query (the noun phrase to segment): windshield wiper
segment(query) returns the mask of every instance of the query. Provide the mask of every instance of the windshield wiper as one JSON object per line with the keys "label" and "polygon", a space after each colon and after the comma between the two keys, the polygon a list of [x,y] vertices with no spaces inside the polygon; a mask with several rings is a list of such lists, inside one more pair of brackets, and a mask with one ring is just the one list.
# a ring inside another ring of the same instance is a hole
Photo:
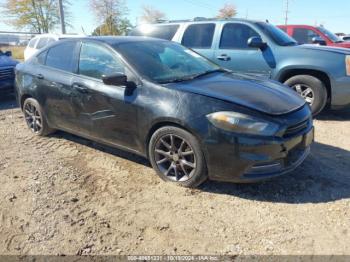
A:
{"label": "windshield wiper", "polygon": [[210,70],[203,72],[199,74],[192,75],[180,78],[176,78],[162,81],[159,82],[160,84],[173,83],[189,81],[203,76],[218,72],[229,72],[231,71],[227,70],[220,68],[221,69]]}
{"label": "windshield wiper", "polygon": [[214,73],[221,72],[228,72],[230,71],[221,68],[220,69],[210,70],[206,71],[202,73],[191,76],[191,79],[195,79],[200,77]]}

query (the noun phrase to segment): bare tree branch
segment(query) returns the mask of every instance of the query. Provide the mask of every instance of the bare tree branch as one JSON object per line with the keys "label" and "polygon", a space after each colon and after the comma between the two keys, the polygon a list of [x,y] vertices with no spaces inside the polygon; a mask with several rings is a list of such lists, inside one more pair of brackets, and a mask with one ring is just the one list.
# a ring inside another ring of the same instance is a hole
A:
{"label": "bare tree branch", "polygon": [[223,8],[222,7],[219,11],[219,15],[218,13],[217,18],[225,19],[235,17],[237,15],[237,11],[236,7],[232,4],[228,3],[226,3]]}

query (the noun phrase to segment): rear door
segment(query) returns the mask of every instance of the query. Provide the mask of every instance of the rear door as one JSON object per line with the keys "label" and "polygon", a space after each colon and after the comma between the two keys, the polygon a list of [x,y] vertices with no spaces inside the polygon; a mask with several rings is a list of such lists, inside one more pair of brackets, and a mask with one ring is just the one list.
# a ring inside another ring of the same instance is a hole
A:
{"label": "rear door", "polygon": [[272,53],[270,49],[263,51],[258,48],[252,48],[248,46],[248,40],[252,37],[261,37],[251,26],[241,23],[230,22],[222,25],[221,36],[219,40],[215,55],[214,61],[224,67],[237,72],[261,76],[269,78],[271,75],[272,68],[268,61],[270,61]]}
{"label": "rear door", "polygon": [[215,23],[199,23],[197,24],[190,24],[185,30],[181,42],[181,44],[196,51],[209,59],[214,60],[214,53],[213,42],[216,27]]}
{"label": "rear door", "polygon": [[38,96],[46,113],[49,123],[59,128],[71,130],[75,130],[80,127],[76,120],[71,102],[73,73],[76,66],[79,44],[75,41],[69,41],[60,43],[41,53],[38,58],[43,61],[41,66],[36,67],[36,72]]}

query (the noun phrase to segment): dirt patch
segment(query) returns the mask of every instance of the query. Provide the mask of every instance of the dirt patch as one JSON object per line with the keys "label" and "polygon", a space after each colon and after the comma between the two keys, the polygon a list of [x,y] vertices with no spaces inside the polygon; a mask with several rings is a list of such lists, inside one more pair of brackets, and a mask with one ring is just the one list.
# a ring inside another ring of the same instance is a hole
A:
{"label": "dirt patch", "polygon": [[0,254],[44,254],[48,255],[67,254],[234,254],[350,254],[350,113],[323,114],[316,122],[316,142],[312,149],[312,153],[303,166],[291,174],[265,183],[253,185],[239,185],[223,183],[207,182],[198,190],[185,189],[162,182],[155,174],[146,160],[121,151],[105,147],[77,137],[61,132],[47,138],[34,137],[26,127],[20,110],[14,106],[14,100],[5,100],[0,102]]}

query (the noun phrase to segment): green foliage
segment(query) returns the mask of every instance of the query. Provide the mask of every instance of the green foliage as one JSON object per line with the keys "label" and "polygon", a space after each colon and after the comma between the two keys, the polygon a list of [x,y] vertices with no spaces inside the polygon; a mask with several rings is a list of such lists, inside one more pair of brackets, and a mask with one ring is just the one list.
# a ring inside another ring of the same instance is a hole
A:
{"label": "green foliage", "polygon": [[92,34],[92,35],[96,36],[111,35],[127,35],[132,26],[129,20],[125,18],[121,19],[117,21],[110,21],[113,19],[109,18],[108,18],[105,23],[96,28]]}
{"label": "green foliage", "polygon": [[[58,0],[4,0],[4,4],[1,6],[4,10],[4,15],[8,17],[7,23],[13,26],[18,29],[28,29],[34,32],[41,33],[47,33],[58,25],[60,21],[59,22]],[[65,12],[70,4],[68,0],[64,0],[64,6]],[[66,19],[70,17],[66,15]]]}
{"label": "green foliage", "polygon": [[131,23],[126,17],[128,11],[125,5],[125,2],[121,0],[90,0],[90,5],[91,9],[95,16],[97,21],[100,25],[94,30],[93,35],[125,35],[131,27]]}

